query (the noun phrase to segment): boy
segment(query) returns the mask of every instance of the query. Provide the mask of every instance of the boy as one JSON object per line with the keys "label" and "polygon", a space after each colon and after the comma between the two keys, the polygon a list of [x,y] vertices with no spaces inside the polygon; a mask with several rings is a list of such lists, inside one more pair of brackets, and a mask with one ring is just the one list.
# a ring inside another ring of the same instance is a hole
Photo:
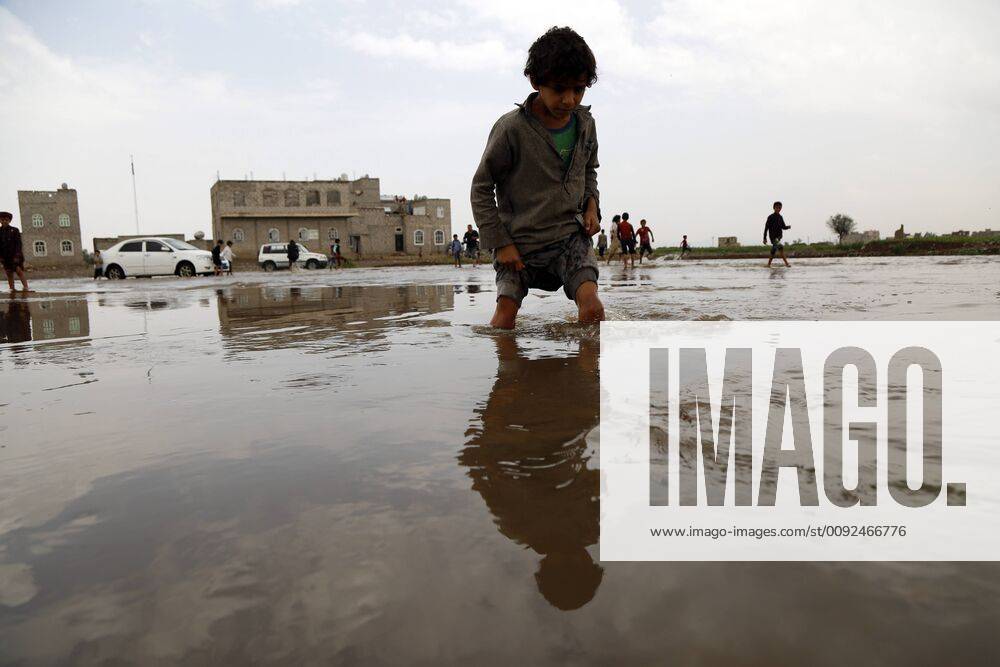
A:
{"label": "boy", "polygon": [[644,254],[652,257],[653,250],[651,244],[655,239],[650,229],[647,225],[647,221],[643,218],[640,222],[640,227],[637,231],[640,243],[639,256],[639,262],[641,265]]}
{"label": "boy", "polygon": [[329,268],[340,268],[342,259],[340,239],[335,237],[334,242],[331,246],[331,254],[329,264]]}
{"label": "boy", "polygon": [[607,249],[608,243],[608,238],[603,228],[601,227],[597,242],[597,246],[598,254],[599,258],[603,258]]}
{"label": "boy", "polygon": [[567,297],[577,302],[579,322],[597,322],[604,319],[604,309],[597,295],[598,268],[590,237],[599,231],[599,193],[597,188],[598,148],[595,123],[588,107],[580,106],[585,92],[597,79],[595,57],[583,38],[571,29],[553,27],[531,45],[524,71],[534,90],[518,108],[502,116],[493,127],[472,184],[471,201],[483,248],[493,252],[497,289],[496,309],[490,325],[507,329],[514,328],[517,313],[530,288],[554,291],[562,287]]}
{"label": "boy", "polygon": [[453,257],[455,268],[461,268],[462,243],[458,238],[458,234],[453,234],[453,240],[449,245],[449,250]]}
{"label": "boy", "polygon": [[635,234],[633,226],[628,222],[629,218],[629,213],[623,211],[618,228],[623,260],[623,267],[627,267],[630,259],[633,269],[635,264]]}
{"label": "boy", "polygon": [[616,253],[620,253],[621,247],[618,232],[621,216],[616,213],[613,217],[611,224],[611,234],[610,245],[608,250],[607,263],[609,266]]}
{"label": "boy", "polygon": [[95,250],[94,257],[93,255],[94,263],[94,280],[99,280],[103,275],[103,269],[104,261],[102,256],[99,250]]}
{"label": "boy", "polygon": [[680,245],[681,249],[680,258],[683,259],[685,255],[690,251],[690,247],[687,240],[687,235],[683,235],[682,241]]}
{"label": "boy", "polygon": [[233,269],[233,260],[236,259],[232,249],[233,241],[229,240],[221,251],[221,258],[224,262],[226,266],[226,272],[228,275],[232,275]]}
{"label": "boy", "polygon": [[770,238],[771,247],[769,260],[767,266],[770,268],[776,253],[779,253],[786,267],[790,266],[784,253],[783,245],[781,241],[783,234],[783,230],[790,229],[790,226],[786,225],[780,213],[782,209],[782,203],[779,201],[773,203],[773,212],[766,220],[764,231],[764,243],[766,244]]}
{"label": "boy", "polygon": [[296,268],[296,262],[298,261],[300,254],[300,250],[298,245],[294,239],[290,239],[286,248],[286,253],[289,264],[289,270],[294,272]]}
{"label": "boy", "polygon": [[23,268],[24,262],[22,243],[20,231],[11,225],[13,217],[10,212],[2,211],[0,215],[0,262],[6,275],[10,291],[15,291],[14,274],[16,273],[21,282],[24,291],[29,291]]}
{"label": "boy", "polygon": [[222,275],[222,258],[221,254],[223,241],[221,239],[217,239],[215,244],[212,248],[211,253],[214,270],[214,275],[218,276]]}

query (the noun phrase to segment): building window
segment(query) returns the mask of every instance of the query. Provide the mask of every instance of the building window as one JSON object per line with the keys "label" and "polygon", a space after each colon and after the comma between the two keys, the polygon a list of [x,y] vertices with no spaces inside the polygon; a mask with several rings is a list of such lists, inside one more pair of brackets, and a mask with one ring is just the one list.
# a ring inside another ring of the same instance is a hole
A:
{"label": "building window", "polygon": [[241,242],[245,241],[245,231],[241,228],[235,228],[233,231],[233,240],[236,242]]}
{"label": "building window", "polygon": [[75,335],[80,334],[81,330],[81,325],[80,318],[75,316],[68,319],[68,325],[69,333]]}
{"label": "building window", "polygon": [[69,214],[60,214],[58,218],[58,223],[59,227],[70,227],[71,223]]}
{"label": "building window", "polygon": [[263,190],[263,206],[268,207],[275,207],[279,206],[279,192],[272,190]]}
{"label": "building window", "polygon": [[317,190],[306,191],[306,206],[320,206],[320,192]]}
{"label": "building window", "polygon": [[445,235],[443,230],[435,230],[434,235],[434,245],[445,245]]}
{"label": "building window", "polygon": [[330,228],[328,231],[328,240],[333,241],[339,238],[338,230],[334,228]]}
{"label": "building window", "polygon": [[276,242],[280,241],[280,236],[279,231],[275,228],[270,228],[267,233],[267,238],[269,242]]}
{"label": "building window", "polygon": [[341,190],[327,190],[327,206],[340,206],[342,203],[341,194]]}
{"label": "building window", "polygon": [[233,194],[233,205],[237,207],[242,207],[246,206],[246,193],[243,191],[235,191]]}
{"label": "building window", "polygon": [[50,319],[44,319],[42,322],[42,326],[44,337],[49,338],[54,337],[55,333],[55,324],[54,320]]}
{"label": "building window", "polygon": [[309,239],[309,230],[306,228],[299,228],[298,233],[298,241],[304,241]]}
{"label": "building window", "polygon": [[34,242],[34,255],[39,257],[43,257],[47,255],[47,250],[45,241],[38,240]]}
{"label": "building window", "polygon": [[68,256],[73,254],[73,243],[70,239],[61,241],[60,250],[61,255]]}
{"label": "building window", "polygon": [[414,231],[413,237],[413,241],[414,245],[421,246],[424,244],[424,231],[419,229]]}
{"label": "building window", "polygon": [[294,190],[286,190],[284,194],[284,203],[285,207],[298,207],[300,203],[299,193]]}
{"label": "building window", "polygon": [[426,206],[417,206],[413,208],[412,215],[419,216],[426,216]]}
{"label": "building window", "polygon": [[436,217],[439,219],[443,219],[445,216],[445,211],[443,206],[438,206],[436,209]]}
{"label": "building window", "polygon": [[32,226],[36,228],[41,228],[44,224],[44,220],[42,215],[37,213],[32,215],[31,222],[32,220]]}

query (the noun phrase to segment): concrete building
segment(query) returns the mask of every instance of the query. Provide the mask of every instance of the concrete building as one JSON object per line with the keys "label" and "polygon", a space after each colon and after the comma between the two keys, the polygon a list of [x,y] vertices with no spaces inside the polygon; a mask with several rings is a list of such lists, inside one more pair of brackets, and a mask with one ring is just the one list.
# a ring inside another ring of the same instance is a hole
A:
{"label": "concrete building", "polygon": [[876,230],[867,230],[863,232],[853,232],[845,235],[841,240],[842,245],[865,243],[872,241],[876,241],[880,240],[880,233]]}
{"label": "concrete building", "polygon": [[33,267],[75,267],[84,265],[81,243],[81,233],[78,206],[77,191],[64,184],[56,191],[18,191],[18,198],[24,256],[27,264]]}
{"label": "concrete building", "polygon": [[379,179],[366,176],[353,180],[343,177],[337,180],[317,181],[248,181],[218,180],[211,189],[212,233],[214,238],[233,241],[235,254],[241,258],[256,257],[260,246],[269,242],[282,242],[293,238],[301,242],[311,251],[327,253],[335,238],[340,238],[343,255],[349,258],[407,255],[444,254],[451,237],[450,199],[419,197],[412,200],[381,194]]}
{"label": "concrete building", "polygon": [[737,236],[720,236],[718,239],[718,248],[731,247],[739,247],[740,245]]}

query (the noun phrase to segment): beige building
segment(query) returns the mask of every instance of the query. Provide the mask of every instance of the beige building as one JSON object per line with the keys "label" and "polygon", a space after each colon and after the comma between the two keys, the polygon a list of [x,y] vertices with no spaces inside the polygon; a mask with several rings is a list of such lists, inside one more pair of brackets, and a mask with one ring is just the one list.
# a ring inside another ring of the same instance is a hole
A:
{"label": "beige building", "polygon": [[379,179],[365,176],[356,180],[342,179],[323,181],[248,181],[218,180],[211,189],[213,238],[234,241],[234,250],[238,258],[256,257],[261,244],[297,239],[311,251],[328,253],[335,238],[340,238],[342,253],[349,258],[403,255],[444,254],[452,233],[450,199],[419,197],[412,200],[381,194]]}
{"label": "beige building", "polygon": [[57,191],[18,191],[23,250],[26,263],[33,267],[62,267],[83,266],[80,223],[76,190],[63,183]]}
{"label": "beige building", "polygon": [[734,236],[720,236],[718,239],[718,248],[731,247],[737,247],[740,245],[738,241],[738,237]]}
{"label": "beige building", "polygon": [[880,233],[876,230],[868,230],[863,232],[853,232],[845,235],[840,242],[843,245],[863,243],[880,240]]}

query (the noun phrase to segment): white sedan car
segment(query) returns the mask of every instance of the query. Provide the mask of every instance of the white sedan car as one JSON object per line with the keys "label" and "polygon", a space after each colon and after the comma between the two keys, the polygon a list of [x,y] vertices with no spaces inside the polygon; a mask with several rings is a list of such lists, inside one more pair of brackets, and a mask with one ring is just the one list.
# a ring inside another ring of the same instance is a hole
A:
{"label": "white sedan car", "polygon": [[180,240],[158,237],[131,239],[121,242],[102,252],[105,276],[110,279],[121,279],[131,276],[152,276],[169,275],[190,276],[214,273],[211,253]]}

